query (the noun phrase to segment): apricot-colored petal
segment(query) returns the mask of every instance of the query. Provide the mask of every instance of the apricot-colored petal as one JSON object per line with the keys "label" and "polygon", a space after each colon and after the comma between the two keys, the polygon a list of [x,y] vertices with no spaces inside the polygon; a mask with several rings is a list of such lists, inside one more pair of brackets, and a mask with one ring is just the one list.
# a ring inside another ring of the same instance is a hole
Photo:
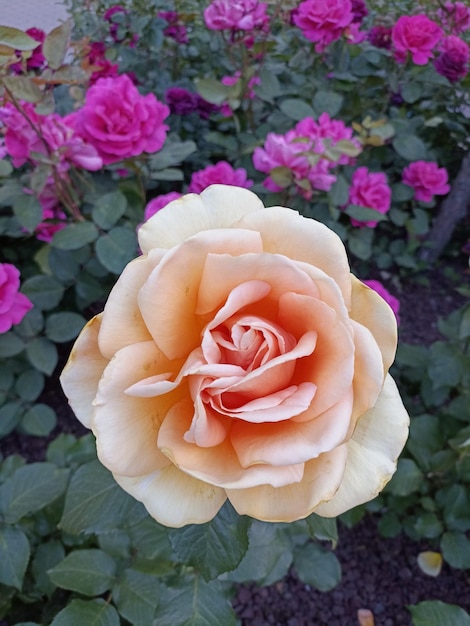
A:
{"label": "apricot-colored petal", "polygon": [[304,518],[311,514],[322,501],[332,499],[341,482],[347,457],[346,447],[343,445],[321,455],[305,464],[304,476],[300,482],[277,488],[267,485],[262,485],[248,489],[227,489],[227,495],[230,501],[239,514],[245,514],[259,520],[273,522],[290,522]]}
{"label": "apricot-colored petal", "polygon": [[194,409],[192,402],[183,400],[169,410],[160,428],[158,436],[158,445],[162,452],[170,458],[176,466],[185,472],[205,482],[226,488],[244,488],[262,484],[270,484],[277,487],[302,480],[304,467],[302,463],[284,467],[276,467],[261,465],[244,468],[240,465],[237,456],[228,440],[215,447],[203,448],[184,440],[184,436],[191,426]]}
{"label": "apricot-colored petal", "polygon": [[[201,277],[208,253],[224,253],[236,255],[259,250],[262,244],[258,233],[233,229],[222,229],[218,231],[202,231],[179,246],[168,252],[163,260],[150,275],[139,293],[138,301],[142,316],[150,333],[157,344],[170,359],[185,357],[200,344],[203,321],[195,315]],[[229,289],[225,289],[225,295],[229,294]]]}
{"label": "apricot-colored petal", "polygon": [[271,289],[267,298],[275,303],[283,293],[292,291],[315,297],[319,297],[319,292],[313,280],[290,259],[276,254],[247,254],[233,257],[229,254],[208,254],[201,279],[198,297],[197,310],[198,315],[205,315],[217,309],[225,303],[227,296],[234,288],[243,283],[251,281],[262,281],[270,285]]}
{"label": "apricot-colored petal", "polygon": [[226,500],[226,495],[224,490],[213,485],[209,485],[182,472],[176,466],[170,465],[169,466],[146,475],[131,478],[114,474],[115,479],[121,487],[135,498],[143,503],[150,515],[157,521],[165,526],[178,528],[188,524],[200,524],[210,521],[217,513]]}
{"label": "apricot-colored petal", "polygon": [[391,308],[377,292],[358,280],[355,276],[351,275],[352,289],[352,301],[350,313],[351,318],[355,320],[370,330],[376,341],[382,354],[384,367],[384,371],[387,372],[394,360],[397,346],[397,325],[396,318]]}
{"label": "apricot-colored petal", "polygon": [[276,465],[285,465],[301,462],[306,462],[340,445],[345,439],[348,433],[353,402],[352,389],[339,403],[324,413],[307,422],[296,423],[292,420],[280,423],[252,425],[248,428],[242,422],[235,422],[230,432],[230,438],[241,464],[245,467],[259,463],[264,463]]}
{"label": "apricot-colored petal", "polygon": [[67,363],[60,377],[60,383],[74,413],[84,426],[90,428],[93,411],[93,401],[96,395],[99,381],[108,361],[100,352],[98,348],[98,334],[100,329],[102,313],[91,319],[82,330],[73,347]]}
{"label": "apricot-colored petal", "polygon": [[197,233],[207,230],[229,228],[242,217],[250,212],[264,210],[264,206],[259,198],[247,189],[224,185],[212,185],[203,191],[200,195],[188,194],[170,203],[141,226],[138,232],[138,239],[141,250],[145,253],[149,252],[152,248],[161,248],[170,249]]}
{"label": "apricot-colored petal", "polygon": [[383,389],[374,408],[370,410],[360,417],[351,440],[346,444],[348,455],[344,477],[340,487],[332,499],[321,504],[314,512],[326,517],[333,517],[374,498],[384,487],[396,470],[397,460],[405,444],[408,435],[409,417],[404,407],[394,380],[387,374]]}
{"label": "apricot-colored petal", "polygon": [[148,255],[139,257],[129,263],[125,268],[110,293],[104,309],[102,322],[99,337],[99,344],[102,354],[109,359],[122,347],[136,343],[149,340],[151,336],[145,325],[138,307],[138,292],[152,271],[158,264],[167,251],[155,250]]}
{"label": "apricot-colored petal", "polygon": [[[319,415],[338,403],[350,389],[353,380],[354,366],[354,345],[349,321],[345,322],[336,312],[324,303],[314,298],[295,293],[286,293],[279,299],[279,322],[290,331],[299,334],[314,330],[317,334],[317,342],[313,354],[297,361],[295,373],[292,379],[292,384],[309,381],[314,383],[317,387],[317,392],[312,401],[306,420],[311,419],[313,415]],[[301,417],[295,420],[300,421]]]}
{"label": "apricot-colored petal", "polygon": [[168,361],[151,340],[122,348],[115,356],[105,370],[101,379],[96,397],[92,426],[97,439],[98,456],[103,464],[114,473],[130,476],[138,476],[168,465],[168,460],[157,447],[157,437],[160,424],[169,408],[179,400],[184,390],[179,389],[172,393],[156,398],[137,398],[126,394],[124,390],[150,372],[168,368]]}
{"label": "apricot-colored petal", "polygon": [[294,260],[302,261],[317,267],[333,278],[340,288],[346,303],[349,308],[351,290],[349,265],[345,248],[341,240],[333,231],[323,224],[312,219],[301,216],[294,210],[281,207],[270,207],[261,212],[253,212],[243,217],[235,227],[250,228],[261,233],[264,251],[284,255]]}

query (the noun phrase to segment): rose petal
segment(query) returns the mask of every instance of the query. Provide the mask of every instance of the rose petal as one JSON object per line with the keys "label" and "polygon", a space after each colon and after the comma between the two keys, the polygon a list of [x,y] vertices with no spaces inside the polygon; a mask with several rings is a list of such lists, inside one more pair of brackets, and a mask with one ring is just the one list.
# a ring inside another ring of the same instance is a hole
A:
{"label": "rose petal", "polygon": [[161,260],[166,251],[154,250],[147,256],[142,256],[130,262],[125,268],[109,295],[105,307],[99,337],[100,352],[109,359],[122,347],[136,343],[149,340],[151,336],[146,327],[137,305],[137,295],[152,269],[156,267]]}
{"label": "rose petal", "polygon": [[259,234],[247,231],[222,229],[215,233],[207,230],[199,233],[168,253],[159,265],[150,275],[139,293],[138,300],[142,316],[153,338],[162,351],[171,359],[184,357],[200,344],[201,331],[205,323],[195,315],[200,281],[207,255],[211,253],[223,252],[236,255],[259,250],[261,245]]}
{"label": "rose petal", "polygon": [[323,224],[312,219],[303,217],[291,209],[280,207],[268,207],[263,212],[258,211],[245,215],[234,227],[248,228],[259,232],[262,238],[264,251],[284,255],[291,259],[305,262],[322,270],[336,282],[340,288],[347,306],[349,307],[351,292],[349,265],[345,248],[339,237],[333,231]]}
{"label": "rose petal", "polygon": [[188,400],[183,400],[168,411],[160,429],[158,439],[158,445],[162,452],[170,458],[174,464],[185,472],[199,479],[221,487],[230,488],[244,488],[262,484],[270,484],[277,487],[302,480],[304,465],[298,464],[285,467],[276,467],[259,465],[247,468],[241,466],[230,442],[226,440],[218,446],[207,448],[202,448],[184,440],[184,435],[190,428],[194,411],[193,403]]}
{"label": "rose petal", "polygon": [[93,401],[96,395],[99,380],[108,362],[99,351],[97,339],[101,323],[102,313],[91,319],[82,330],[74,345],[66,365],[60,376],[60,383],[74,413],[84,426],[90,428],[93,412]]}
{"label": "rose petal", "polygon": [[122,348],[115,356],[106,368],[100,381],[95,401],[95,410],[92,423],[93,431],[97,438],[98,456],[103,464],[114,473],[130,476],[138,476],[166,466],[170,462],[157,448],[157,438],[160,425],[167,411],[188,390],[178,389],[159,398],[136,398],[125,394],[126,389],[149,372],[168,368],[168,361],[151,340]]}
{"label": "rose petal", "polygon": [[169,466],[146,475],[131,478],[114,474],[114,478],[122,488],[144,504],[150,515],[160,523],[170,527],[178,528],[188,524],[200,524],[210,521],[217,513],[226,500],[226,495],[224,490],[213,485],[209,485],[182,472],[173,465]]}
{"label": "rose petal", "polygon": [[148,252],[153,248],[164,248],[169,249],[181,243],[191,236],[205,230],[229,228],[244,215],[253,211],[258,211],[265,208],[260,199],[247,189],[224,185],[211,185],[199,195],[193,194],[188,194],[170,203],[141,226],[138,233],[139,245],[144,253]]}
{"label": "rose petal", "polygon": [[248,489],[227,489],[227,496],[234,507],[240,515],[248,515],[258,520],[273,522],[290,522],[307,517],[315,510],[322,501],[331,499],[338,489],[343,476],[347,455],[346,446],[342,445],[329,452],[325,453],[305,464],[304,476],[301,482],[281,487],[275,488],[269,485],[262,485]]}
{"label": "rose petal", "polygon": [[321,504],[314,512],[325,517],[334,517],[377,496],[396,470],[397,459],[405,444],[408,435],[409,417],[404,407],[395,383],[390,375],[386,376],[384,386],[375,406],[360,418],[352,438],[347,444],[348,456],[344,477],[340,487],[332,499]]}

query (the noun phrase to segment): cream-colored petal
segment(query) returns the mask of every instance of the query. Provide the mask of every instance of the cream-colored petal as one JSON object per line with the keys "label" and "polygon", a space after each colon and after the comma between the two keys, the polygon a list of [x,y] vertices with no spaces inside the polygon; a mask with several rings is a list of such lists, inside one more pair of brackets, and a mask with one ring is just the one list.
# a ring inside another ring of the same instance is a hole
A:
{"label": "cream-colored petal", "polygon": [[185,434],[190,428],[194,412],[193,403],[184,399],[169,410],[160,428],[158,436],[158,445],[164,454],[168,456],[175,465],[185,472],[205,482],[226,488],[244,488],[262,484],[269,484],[278,487],[300,481],[303,475],[304,467],[303,463],[282,467],[276,467],[261,465],[243,468],[240,464],[231,444],[227,439],[219,445],[211,448],[203,448],[184,440]]}
{"label": "cream-colored petal", "polygon": [[152,271],[162,259],[166,251],[158,250],[153,250],[148,255],[139,257],[128,264],[123,271],[110,293],[104,309],[101,327],[99,335],[99,344],[102,354],[109,359],[122,347],[136,343],[149,340],[151,336],[145,325],[138,307],[137,295],[140,289]]}
{"label": "cream-colored petal", "polygon": [[350,273],[349,265],[345,248],[339,237],[325,225],[312,219],[300,216],[296,210],[280,207],[269,207],[263,212],[255,212],[245,215],[235,227],[252,228],[261,233],[264,251],[284,255],[294,260],[305,262],[321,269],[338,283],[346,303],[349,308],[351,294]]}
{"label": "cream-colored petal", "polygon": [[143,398],[130,396],[124,392],[131,385],[149,373],[168,368],[169,363],[151,340],[122,348],[115,356],[104,371],[95,400],[95,410],[92,423],[94,433],[97,439],[98,456],[103,464],[114,473],[130,476],[138,476],[166,466],[169,462],[157,447],[158,429],[167,411],[187,390],[179,388],[172,392],[156,398]]}
{"label": "cream-colored petal", "polygon": [[387,372],[394,360],[397,346],[397,325],[396,318],[391,308],[377,292],[360,281],[353,275],[351,275],[352,289],[352,301],[350,313],[351,318],[357,321],[370,330],[376,341],[382,353],[384,368],[385,372]]}
{"label": "cream-colored petal", "polygon": [[[257,233],[233,229],[222,229],[218,231],[203,231],[192,237],[176,248],[168,252],[163,260],[148,278],[140,290],[138,300],[141,313],[147,327],[156,343],[170,359],[184,357],[200,344],[204,322],[195,315],[201,277],[208,253],[236,255],[261,249],[261,240]],[[230,291],[226,288],[225,295]]]}
{"label": "cream-colored petal", "polygon": [[311,514],[322,501],[333,497],[341,482],[347,457],[347,452],[344,444],[312,460],[305,464],[304,476],[301,482],[274,489],[271,485],[263,485],[249,489],[227,489],[227,495],[230,501],[239,514],[245,514],[259,520],[273,522],[290,522],[304,518]]}
{"label": "cream-colored petal", "polygon": [[145,253],[154,248],[163,248],[168,249],[181,243],[188,238],[204,230],[231,228],[232,224],[248,213],[264,209],[262,202],[256,195],[246,189],[233,186],[221,185],[212,185],[203,191],[200,195],[188,194],[170,203],[141,226],[138,232],[138,239],[141,250]]}
{"label": "cream-colored petal", "polygon": [[338,446],[344,442],[349,430],[353,401],[353,394],[351,389],[339,403],[324,413],[309,421],[298,423],[292,420],[274,424],[267,423],[258,425],[252,425],[248,428],[242,422],[235,422],[230,433],[230,438],[241,464],[246,467],[258,463],[266,463],[274,465],[288,465],[293,463],[306,462]]}
{"label": "cream-colored petal", "polygon": [[319,505],[314,513],[327,517],[336,516],[377,496],[395,472],[398,458],[405,444],[408,435],[409,417],[404,407],[394,380],[387,374],[383,389],[374,408],[365,413],[359,420],[352,438],[347,444],[348,455],[344,477],[340,487],[333,498]]}
{"label": "cream-colored petal", "polygon": [[108,362],[98,349],[98,335],[102,317],[102,313],[91,319],[82,330],[73,347],[66,365],[60,376],[60,383],[74,413],[84,426],[90,429],[93,412],[93,401],[96,395],[99,381]]}
{"label": "cream-colored petal", "polygon": [[135,498],[143,503],[150,515],[158,522],[166,526],[178,528],[188,524],[200,524],[210,521],[217,513],[226,500],[226,495],[223,489],[210,485],[185,474],[171,464],[170,466],[146,475],[131,478],[114,474],[115,479],[121,487]]}

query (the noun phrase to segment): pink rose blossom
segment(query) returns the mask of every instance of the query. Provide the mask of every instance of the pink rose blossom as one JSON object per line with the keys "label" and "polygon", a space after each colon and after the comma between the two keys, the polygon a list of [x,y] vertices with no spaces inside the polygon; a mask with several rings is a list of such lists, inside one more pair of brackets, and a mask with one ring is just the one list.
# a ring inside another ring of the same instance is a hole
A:
{"label": "pink rose blossom", "polygon": [[251,187],[254,184],[252,180],[247,179],[247,171],[243,168],[234,169],[227,161],[219,161],[217,164],[208,166],[204,169],[193,173],[190,183],[188,187],[188,192],[193,193],[199,193],[212,184],[222,184],[247,188]]}
{"label": "pink rose blossom", "polygon": [[[391,203],[391,190],[387,183],[387,179],[385,174],[380,172],[376,173],[369,172],[368,167],[359,167],[353,175],[349,192],[349,203],[351,204],[376,210],[381,214],[385,214],[389,211]],[[351,219],[352,226],[365,227],[375,227],[378,222],[373,220],[366,221],[362,221]]]}
{"label": "pink rose blossom", "polygon": [[416,161],[409,164],[403,171],[402,178],[402,182],[415,190],[414,199],[423,202],[431,202],[434,195],[446,195],[450,190],[448,183],[448,174],[446,168],[439,168],[436,162]]}
{"label": "pink rose blossom", "polygon": [[[281,167],[290,169],[293,176],[294,182],[307,178],[310,169],[310,165],[307,156],[310,144],[307,140],[301,141],[298,134],[294,129],[283,135],[272,133],[268,133],[265,141],[264,148],[256,147],[253,154],[253,163],[256,169],[267,174],[273,170]],[[263,182],[264,186],[272,191],[281,191],[282,189],[270,176]]]}
{"label": "pink rose blossom", "polygon": [[470,50],[468,44],[455,35],[451,35],[442,41],[440,48],[440,55],[434,62],[434,66],[437,72],[452,82],[456,82],[464,78],[467,74],[469,70],[469,66]]}
{"label": "pink rose blossom", "polygon": [[266,12],[267,4],[253,0],[214,0],[204,11],[204,18],[207,28],[214,30],[235,30],[252,31],[255,29],[264,29],[267,27],[269,18]]}
{"label": "pink rose blossom", "polygon": [[106,165],[147,152],[152,153],[160,150],[165,141],[168,126],[162,122],[170,113],[168,106],[159,102],[153,94],[141,95],[129,77],[124,74],[114,78],[101,78],[88,90],[85,105],[74,114],[74,125],[78,133],[87,142],[95,147]]}
{"label": "pink rose blossom", "polygon": [[294,24],[301,29],[303,35],[309,40],[316,43],[315,48],[316,52],[322,52],[329,44],[339,39],[345,30],[354,20],[352,5],[350,0],[306,0],[298,6],[297,10],[293,15]]}
{"label": "pink rose blossom", "polygon": [[89,80],[91,86],[93,84],[100,78],[107,77],[114,77],[118,75],[118,64],[112,64],[105,56],[106,49],[104,43],[100,42],[92,42],[89,47],[85,60],[81,62],[85,69],[92,70],[92,73]]}
{"label": "pink rose blossom", "polygon": [[168,26],[164,30],[163,32],[165,36],[173,39],[181,44],[185,44],[189,43],[186,27],[180,21],[180,17],[176,11],[162,11],[158,13],[158,16],[168,22]]}
{"label": "pink rose blossom", "polygon": [[153,215],[160,210],[166,206],[171,202],[180,198],[182,194],[178,192],[168,192],[170,193],[160,195],[156,197],[149,201],[145,208],[144,217],[145,221],[149,219]]}
{"label": "pink rose blossom", "polygon": [[[27,71],[31,70],[42,69],[46,67],[47,63],[42,51],[42,46],[47,34],[42,30],[34,27],[26,30],[25,33],[40,44],[30,52],[30,56],[26,61],[26,69]],[[22,73],[24,69],[24,65],[21,61],[10,66],[10,70],[16,73]],[[19,50],[15,51],[15,53],[18,58],[22,59],[23,52]]]}
{"label": "pink rose blossom", "polygon": [[387,290],[379,281],[375,280],[364,280],[362,282],[375,291],[385,300],[392,310],[395,315],[398,324],[400,324],[399,309],[400,311],[400,301]]}
{"label": "pink rose blossom", "polygon": [[415,65],[425,65],[433,55],[433,50],[437,45],[442,37],[443,33],[442,29],[433,21],[423,14],[411,16],[401,16],[395,24],[392,30],[392,38],[395,60],[400,63],[405,63],[409,52]]}
{"label": "pink rose blossom", "polygon": [[351,0],[351,4],[353,17],[353,22],[361,23],[363,20],[369,13],[367,6],[364,0]]}
{"label": "pink rose blossom", "polygon": [[20,282],[20,272],[14,265],[7,263],[0,263],[0,334],[9,331],[12,326],[20,323],[26,314],[33,306],[32,302],[23,294],[19,292]]}
{"label": "pink rose blossom", "polygon": [[466,6],[462,1],[453,2],[447,1],[442,8],[437,11],[437,16],[445,28],[450,30],[452,34],[457,35],[469,29],[470,29],[470,6]]}
{"label": "pink rose blossom", "polygon": [[367,35],[368,41],[374,46],[380,48],[390,50],[392,43],[391,39],[392,29],[381,25],[378,25],[371,28]]}

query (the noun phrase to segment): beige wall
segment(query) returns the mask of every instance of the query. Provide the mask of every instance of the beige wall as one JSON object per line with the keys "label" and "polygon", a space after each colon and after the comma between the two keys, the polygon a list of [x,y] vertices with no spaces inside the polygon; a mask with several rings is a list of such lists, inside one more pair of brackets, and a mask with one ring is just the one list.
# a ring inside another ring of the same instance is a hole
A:
{"label": "beige wall", "polygon": [[56,26],[67,18],[65,6],[61,0],[0,0],[0,25],[10,26],[18,28],[25,29],[32,27],[37,27],[47,32]]}

